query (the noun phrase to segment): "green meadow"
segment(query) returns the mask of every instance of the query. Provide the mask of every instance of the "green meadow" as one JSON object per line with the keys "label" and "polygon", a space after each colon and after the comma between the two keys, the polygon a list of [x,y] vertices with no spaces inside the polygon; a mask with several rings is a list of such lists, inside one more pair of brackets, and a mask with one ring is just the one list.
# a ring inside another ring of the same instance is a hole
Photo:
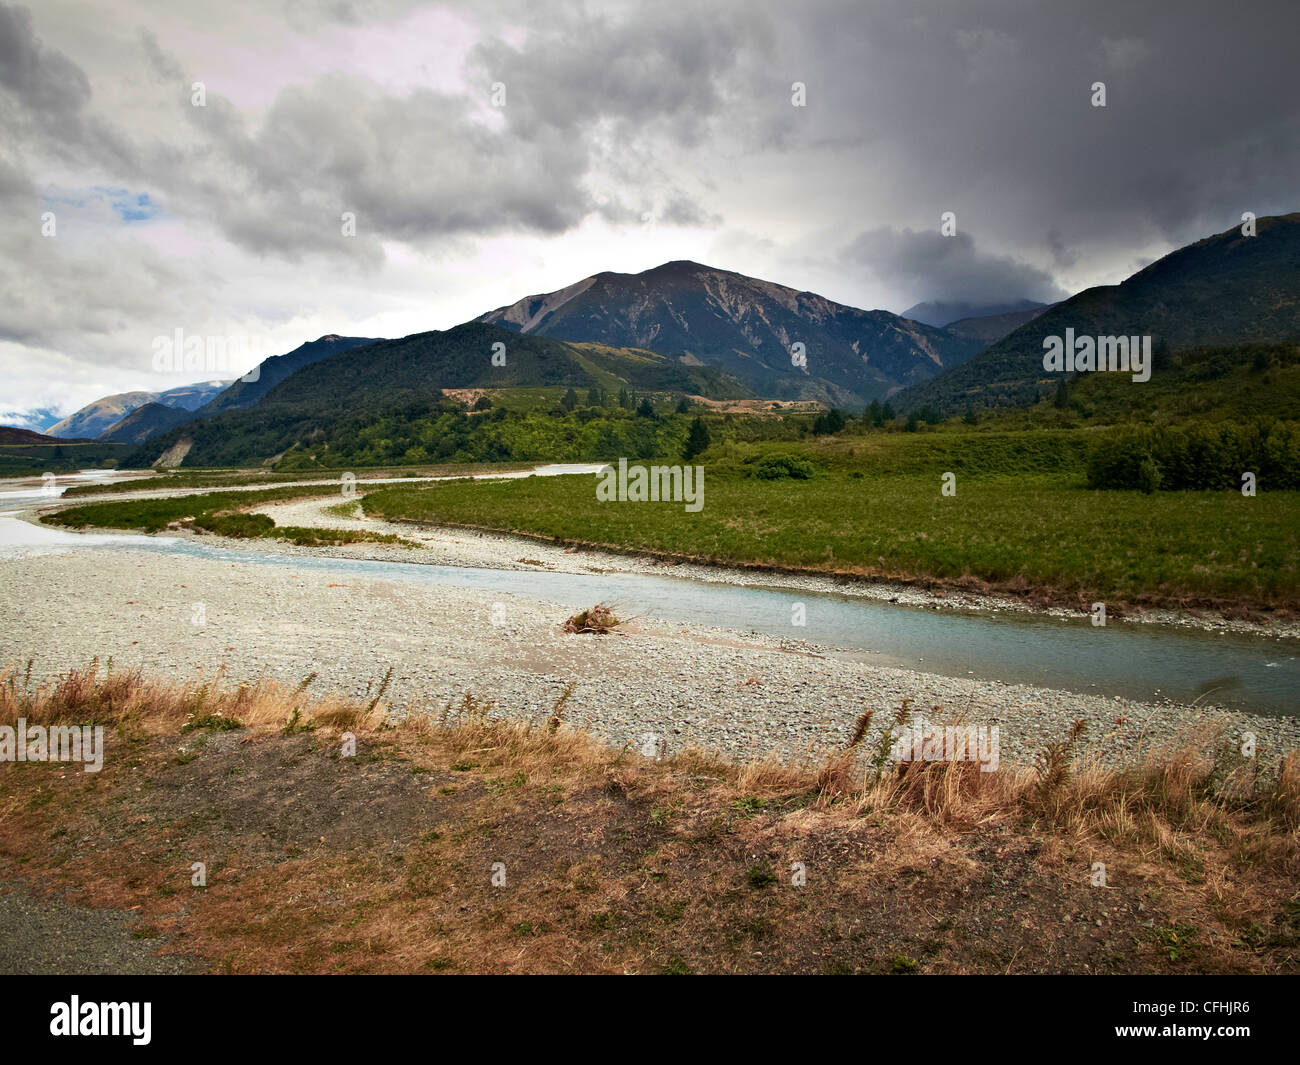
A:
{"label": "green meadow", "polygon": [[[795,441],[720,442],[694,461],[705,469],[703,509],[692,514],[682,502],[599,502],[596,475],[382,486],[363,495],[362,506],[371,517],[480,527],[708,562],[794,569],[1022,594],[1077,606],[1091,603],[1205,606],[1246,611],[1300,608],[1299,492],[1261,487],[1254,498],[1233,490],[1151,492],[1089,489],[1087,461],[1103,432],[1095,429],[960,430],[950,425],[939,431],[850,433]],[[368,533],[286,529],[242,513],[259,502],[321,494],[313,488],[289,487],[258,491],[222,491],[187,497],[90,503],[56,512],[44,520],[54,524],[158,531],[176,520],[228,535],[293,539],[296,543],[355,542],[380,538]],[[956,492],[943,495],[944,475],[951,473]]]}
{"label": "green meadow", "polygon": [[[697,463],[705,467],[704,506],[689,514],[682,503],[598,502],[595,476],[389,487],[367,493],[362,503],[369,516],[484,527],[720,563],[747,564],[953,584],[1044,596],[1058,602],[1177,604],[1268,609],[1300,606],[1297,538],[1300,492],[1264,490],[1251,499],[1233,491],[1142,492],[1088,489],[1084,481],[1088,444],[1085,431],[1083,432],[880,434],[808,445],[710,449]],[[811,468],[811,477],[763,478],[763,458],[771,454],[797,456]],[[955,474],[955,495],[942,495],[943,473]]]}
{"label": "green meadow", "polygon": [[406,545],[402,538],[365,531],[279,526],[268,516],[248,512],[255,504],[319,496],[320,490],[302,486],[288,486],[257,491],[223,492],[163,498],[130,499],[81,505],[54,512],[41,519],[48,524],[69,527],[92,527],[161,532],[171,523],[181,523],[184,527],[237,538],[269,538],[286,540],[301,546],[315,546],[373,542]]}

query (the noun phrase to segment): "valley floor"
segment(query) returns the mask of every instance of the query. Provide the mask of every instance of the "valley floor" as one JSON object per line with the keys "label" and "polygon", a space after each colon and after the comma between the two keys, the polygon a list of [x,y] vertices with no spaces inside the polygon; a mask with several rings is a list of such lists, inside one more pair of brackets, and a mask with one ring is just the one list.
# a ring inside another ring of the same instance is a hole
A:
{"label": "valley floor", "polygon": [[[373,545],[317,550],[270,541],[201,541],[286,556],[276,566],[126,548],[61,546],[9,551],[0,561],[0,658],[19,693],[46,680],[98,661],[188,687],[174,720],[111,735],[102,773],[55,765],[0,766],[0,921],[90,930],[94,969],[350,972],[1294,972],[1300,923],[1293,909],[1294,811],[1264,825],[1209,807],[1213,832],[1181,807],[1164,810],[1164,776],[1130,795],[1108,783],[1048,814],[1034,811],[1034,790],[1005,782],[1081,719],[1088,729],[1073,756],[1130,764],[1219,720],[1230,735],[1247,726],[1259,736],[1261,766],[1300,746],[1298,719],[1254,717],[874,666],[802,641],[640,618],[612,637],[565,634],[565,617],[587,605],[377,578],[292,564],[322,554],[526,570],[678,570],[658,563],[458,530],[400,527],[420,548]],[[867,751],[904,700],[932,717],[1000,727],[1002,774],[935,776],[935,787],[877,800],[827,782],[828,753],[843,751],[864,708],[878,711],[861,747]],[[251,732],[180,732],[203,677],[229,692],[265,677],[282,685],[277,720]],[[282,731],[293,708],[335,691],[395,715],[399,728],[358,728],[361,758],[337,758],[338,730]],[[279,524],[344,526],[334,497],[263,505]],[[48,962],[39,941],[13,942],[0,968],[31,973]],[[638,755],[647,733],[664,738],[669,756],[661,765]],[[209,862],[209,888],[192,892],[188,869],[194,860]],[[513,892],[494,890],[489,878],[494,861],[505,863]],[[1109,868],[1108,891],[1090,884],[1096,860]],[[807,886],[790,886],[791,863],[806,863]],[[554,741],[546,724],[558,708],[563,725]],[[777,751],[785,763],[749,762]]]}
{"label": "valley floor", "polygon": [[[743,757],[812,755],[841,746],[864,709],[876,708],[882,720],[906,699],[933,719],[999,727],[1002,761],[1029,765],[1046,742],[1061,738],[1076,719],[1088,723],[1087,748],[1111,761],[1130,761],[1213,720],[1224,719],[1231,734],[1248,727],[1269,757],[1300,746],[1300,718],[1224,714],[1211,707],[1200,709],[873,665],[803,641],[717,628],[634,619],[615,636],[565,634],[564,619],[590,603],[560,602],[334,572],[100,547],[90,551],[35,551],[2,560],[7,592],[0,602],[0,663],[21,664],[32,658],[34,677],[50,677],[93,659],[177,677],[204,672],[240,681],[269,676],[293,684],[314,673],[321,687],[360,697],[373,693],[391,669],[388,691],[396,700],[435,712],[467,695],[492,701],[502,714],[541,720],[571,683],[570,714],[611,742],[640,744],[647,733],[664,737],[671,750],[693,744]],[[425,532],[436,561],[495,560],[504,543],[515,556],[507,567],[532,568],[549,553],[527,542],[445,530]],[[320,552],[259,540],[256,547],[310,555]],[[375,546],[333,549],[333,554],[375,554]],[[298,519],[307,515],[303,504],[289,504]]]}

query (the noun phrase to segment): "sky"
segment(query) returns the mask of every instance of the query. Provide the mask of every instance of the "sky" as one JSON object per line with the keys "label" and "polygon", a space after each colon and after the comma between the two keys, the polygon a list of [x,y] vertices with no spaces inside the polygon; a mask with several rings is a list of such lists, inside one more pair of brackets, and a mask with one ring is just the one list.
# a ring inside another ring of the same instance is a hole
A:
{"label": "sky", "polygon": [[[448,326],[604,270],[632,272],[687,258],[864,307],[901,311],[921,300],[1052,301],[1095,284],[1114,284],[1172,249],[1259,216],[1300,210],[1300,5],[1294,1],[913,0],[571,3],[548,0],[430,4],[391,0],[173,0],[0,3],[0,421],[41,406],[67,413],[109,392],[167,389],[212,376],[230,376],[324,334],[394,337]],[[224,373],[175,370],[158,359],[158,337],[240,337]]]}

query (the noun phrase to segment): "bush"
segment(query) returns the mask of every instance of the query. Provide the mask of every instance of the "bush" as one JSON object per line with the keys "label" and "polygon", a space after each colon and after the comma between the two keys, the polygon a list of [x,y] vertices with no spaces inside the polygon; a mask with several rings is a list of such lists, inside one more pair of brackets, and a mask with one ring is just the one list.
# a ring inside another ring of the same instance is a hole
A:
{"label": "bush", "polygon": [[1149,453],[1144,453],[1138,466],[1137,475],[1138,489],[1145,493],[1149,494],[1159,489],[1162,478],[1159,467]]}
{"label": "bush", "polygon": [[195,523],[213,533],[238,538],[253,538],[265,535],[275,528],[275,522],[270,516],[258,513],[229,513],[216,515],[203,515]]}
{"label": "bush", "polygon": [[1087,466],[1087,481],[1092,488],[1138,490],[1209,490],[1240,489],[1244,472],[1255,472],[1262,489],[1300,489],[1300,423],[1258,420],[1242,424],[1226,422],[1164,427],[1137,427],[1121,430],[1092,449]]}
{"label": "bush", "polygon": [[751,475],[757,478],[767,480],[788,479],[811,479],[815,473],[815,468],[811,462],[800,456],[792,454],[773,453],[762,457],[751,467]]}

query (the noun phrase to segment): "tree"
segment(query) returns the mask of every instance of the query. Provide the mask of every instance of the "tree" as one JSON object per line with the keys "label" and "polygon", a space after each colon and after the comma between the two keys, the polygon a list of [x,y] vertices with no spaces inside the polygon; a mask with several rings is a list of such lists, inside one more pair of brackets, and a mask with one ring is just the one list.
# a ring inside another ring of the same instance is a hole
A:
{"label": "tree", "polygon": [[621,388],[618,395],[618,406],[623,409],[631,409],[631,400],[628,392],[626,388]]}
{"label": "tree", "polygon": [[685,394],[682,394],[679,398],[676,408],[676,413],[683,414],[688,413],[690,408],[690,402]]}
{"label": "tree", "polygon": [[879,400],[873,400],[867,410],[867,417],[871,424],[876,427],[882,427],[884,419],[881,405]]}
{"label": "tree", "polygon": [[473,407],[474,411],[483,411],[492,408],[493,404],[492,400],[487,395],[483,395],[478,398]]}
{"label": "tree", "polygon": [[968,403],[963,418],[964,424],[972,426],[978,424],[978,418],[972,404]]}
{"label": "tree", "polygon": [[1152,361],[1152,370],[1165,370],[1170,368],[1173,364],[1172,352],[1167,341],[1162,338],[1156,341],[1153,348]]}
{"label": "tree", "polygon": [[1138,489],[1148,495],[1159,489],[1162,479],[1161,472],[1158,465],[1148,452],[1143,457],[1138,467],[1137,474]]}
{"label": "tree", "polygon": [[1069,380],[1063,376],[1058,383],[1053,404],[1056,409],[1065,409],[1069,403]]}
{"label": "tree", "polygon": [[688,462],[706,450],[710,444],[710,435],[702,419],[697,415],[690,424],[683,452],[683,459]]}
{"label": "tree", "polygon": [[653,417],[655,413],[653,405],[648,397],[642,399],[636,410],[636,416],[648,418]]}
{"label": "tree", "polygon": [[573,388],[569,388],[561,400],[561,405],[565,411],[572,412],[576,407],[578,403],[578,396],[576,392]]}
{"label": "tree", "polygon": [[818,416],[813,425],[812,431],[814,435],[827,435],[837,433],[845,427],[845,419],[842,413],[837,410],[833,409]]}
{"label": "tree", "polygon": [[603,400],[599,389],[594,386],[589,389],[587,396],[587,405],[591,407],[603,406]]}

